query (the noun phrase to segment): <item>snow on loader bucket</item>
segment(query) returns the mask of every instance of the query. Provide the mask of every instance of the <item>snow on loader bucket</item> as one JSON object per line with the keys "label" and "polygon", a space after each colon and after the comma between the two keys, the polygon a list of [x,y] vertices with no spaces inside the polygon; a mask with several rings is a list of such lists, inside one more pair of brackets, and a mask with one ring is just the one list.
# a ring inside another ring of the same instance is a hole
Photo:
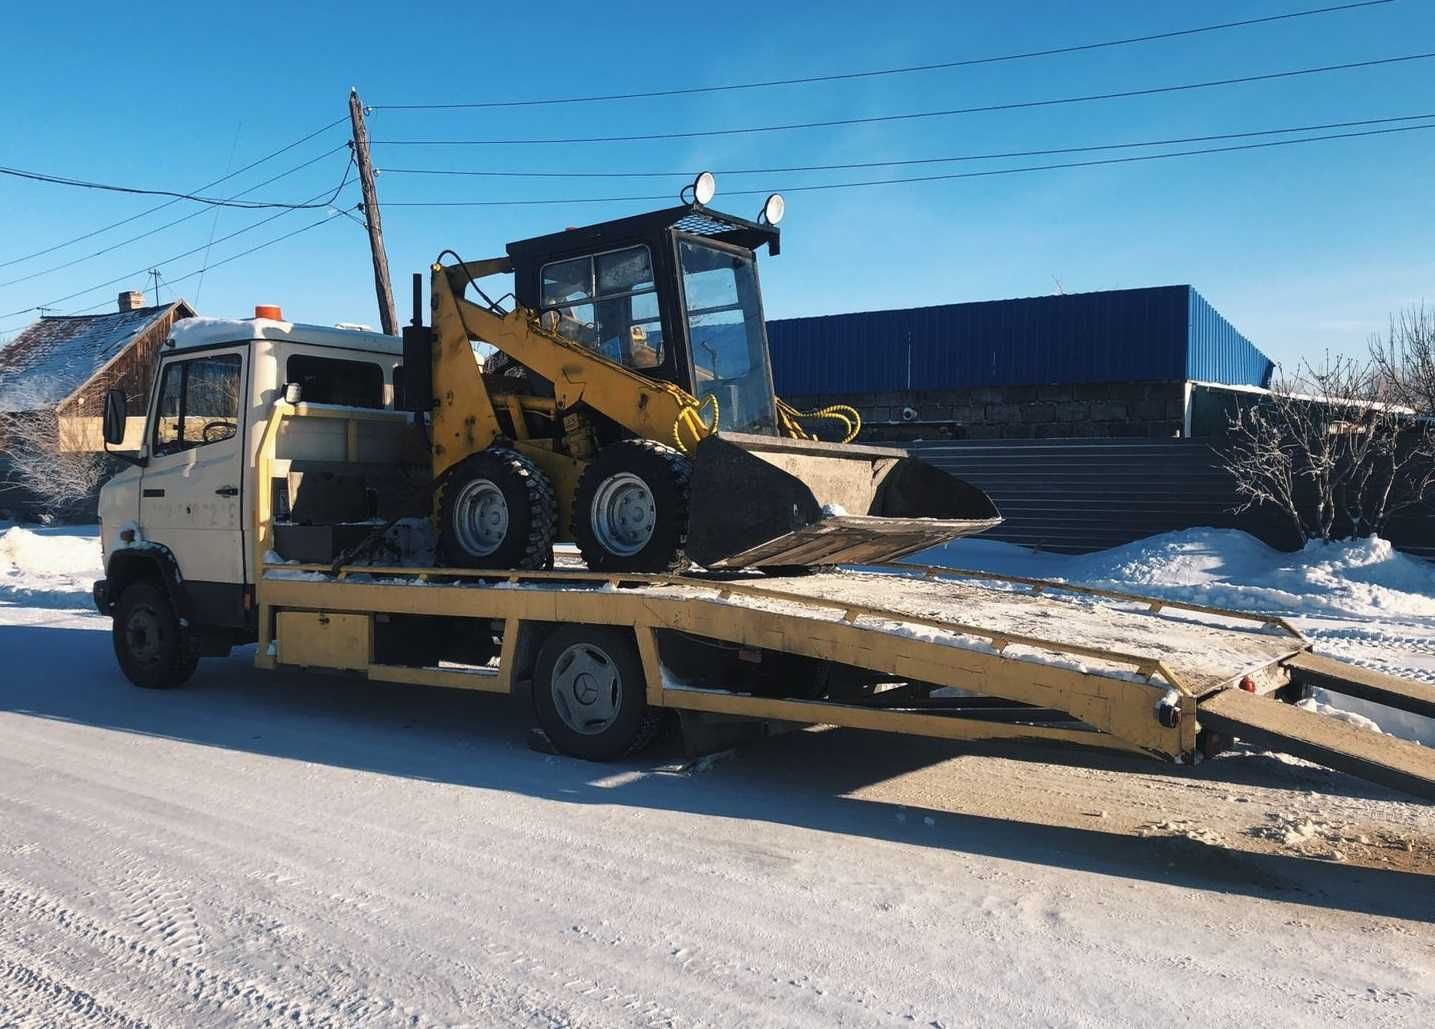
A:
{"label": "snow on loader bucket", "polygon": [[899,449],[722,432],[704,438],[694,449],[687,555],[709,569],[772,568],[891,561],[1000,524],[1002,519],[991,498],[981,490]]}

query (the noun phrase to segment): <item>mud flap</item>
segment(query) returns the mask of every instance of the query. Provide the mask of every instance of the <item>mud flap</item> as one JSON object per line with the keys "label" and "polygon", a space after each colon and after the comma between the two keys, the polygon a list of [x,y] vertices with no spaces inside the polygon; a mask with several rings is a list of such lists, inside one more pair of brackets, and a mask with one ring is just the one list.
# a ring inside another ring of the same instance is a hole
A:
{"label": "mud flap", "polygon": [[1001,516],[985,492],[901,450],[720,432],[703,440],[694,451],[687,554],[698,563],[714,569],[891,561],[1000,524]]}
{"label": "mud flap", "polygon": [[1435,750],[1348,724],[1332,717],[1292,706],[1274,699],[1234,689],[1227,689],[1199,702],[1198,717],[1201,727],[1284,752],[1435,802]]}

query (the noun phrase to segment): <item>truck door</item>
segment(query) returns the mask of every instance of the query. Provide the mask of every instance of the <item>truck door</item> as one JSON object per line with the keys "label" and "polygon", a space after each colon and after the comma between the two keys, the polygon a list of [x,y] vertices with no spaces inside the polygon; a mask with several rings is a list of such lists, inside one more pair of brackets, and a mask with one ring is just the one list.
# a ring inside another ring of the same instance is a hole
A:
{"label": "truck door", "polygon": [[149,437],[149,460],[141,479],[140,524],[144,539],[168,546],[177,560],[196,617],[208,625],[243,625],[242,593],[244,581],[243,481],[246,392],[245,357],[248,347],[239,346],[186,356],[181,353],[165,359],[159,369]]}

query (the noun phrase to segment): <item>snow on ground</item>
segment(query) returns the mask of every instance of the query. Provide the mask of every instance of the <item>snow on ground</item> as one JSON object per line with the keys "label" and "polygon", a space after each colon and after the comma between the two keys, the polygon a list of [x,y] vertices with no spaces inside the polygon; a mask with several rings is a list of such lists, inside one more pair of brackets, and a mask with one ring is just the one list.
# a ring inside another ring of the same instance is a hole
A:
{"label": "snow on ground", "polygon": [[74,609],[93,609],[92,583],[101,576],[101,552],[97,526],[25,527],[0,523],[0,610],[11,607]]}
{"label": "snow on ground", "polygon": [[[909,558],[912,562],[1063,581],[1238,610],[1283,615],[1315,644],[1316,652],[1417,680],[1435,683],[1435,564],[1397,552],[1387,541],[1375,537],[1329,543],[1313,542],[1297,553],[1278,552],[1248,534],[1236,530],[1199,528],[1158,535],[1105,551],[1079,555],[1055,554],[978,538],[960,540]],[[1371,719],[1387,732],[1435,746],[1435,720],[1320,691],[1316,700]]]}
{"label": "snow on ground", "polygon": [[1435,1003],[1435,839],[1428,807],[1338,774],[1254,756],[1190,768],[1060,747],[974,745],[817,729],[747,745],[736,758],[684,775],[673,742],[639,760],[599,766],[528,750],[526,704],[507,698],[252,668],[252,650],[205,663],[188,689],[151,692],[131,688],[115,669],[106,621],[85,608],[97,550],[93,531],[0,528],[0,1025],[603,1026],[1061,1025],[1243,1024],[1426,1026]]}

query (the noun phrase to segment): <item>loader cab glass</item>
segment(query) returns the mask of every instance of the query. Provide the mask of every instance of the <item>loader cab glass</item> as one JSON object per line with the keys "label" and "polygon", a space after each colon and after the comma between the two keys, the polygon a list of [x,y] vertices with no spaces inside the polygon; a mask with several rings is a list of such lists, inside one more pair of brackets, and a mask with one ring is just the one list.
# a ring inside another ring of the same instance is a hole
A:
{"label": "loader cab glass", "polygon": [[766,334],[755,265],[752,254],[680,237],[678,247],[693,371],[694,393],[700,400],[715,396],[721,429],[768,435],[776,431],[775,401],[767,357]]}
{"label": "loader cab glass", "polygon": [[542,268],[540,317],[544,324],[566,338],[594,350],[613,361],[635,369],[653,369],[663,362],[663,339],[657,289],[649,247],[637,246],[548,264]]}

